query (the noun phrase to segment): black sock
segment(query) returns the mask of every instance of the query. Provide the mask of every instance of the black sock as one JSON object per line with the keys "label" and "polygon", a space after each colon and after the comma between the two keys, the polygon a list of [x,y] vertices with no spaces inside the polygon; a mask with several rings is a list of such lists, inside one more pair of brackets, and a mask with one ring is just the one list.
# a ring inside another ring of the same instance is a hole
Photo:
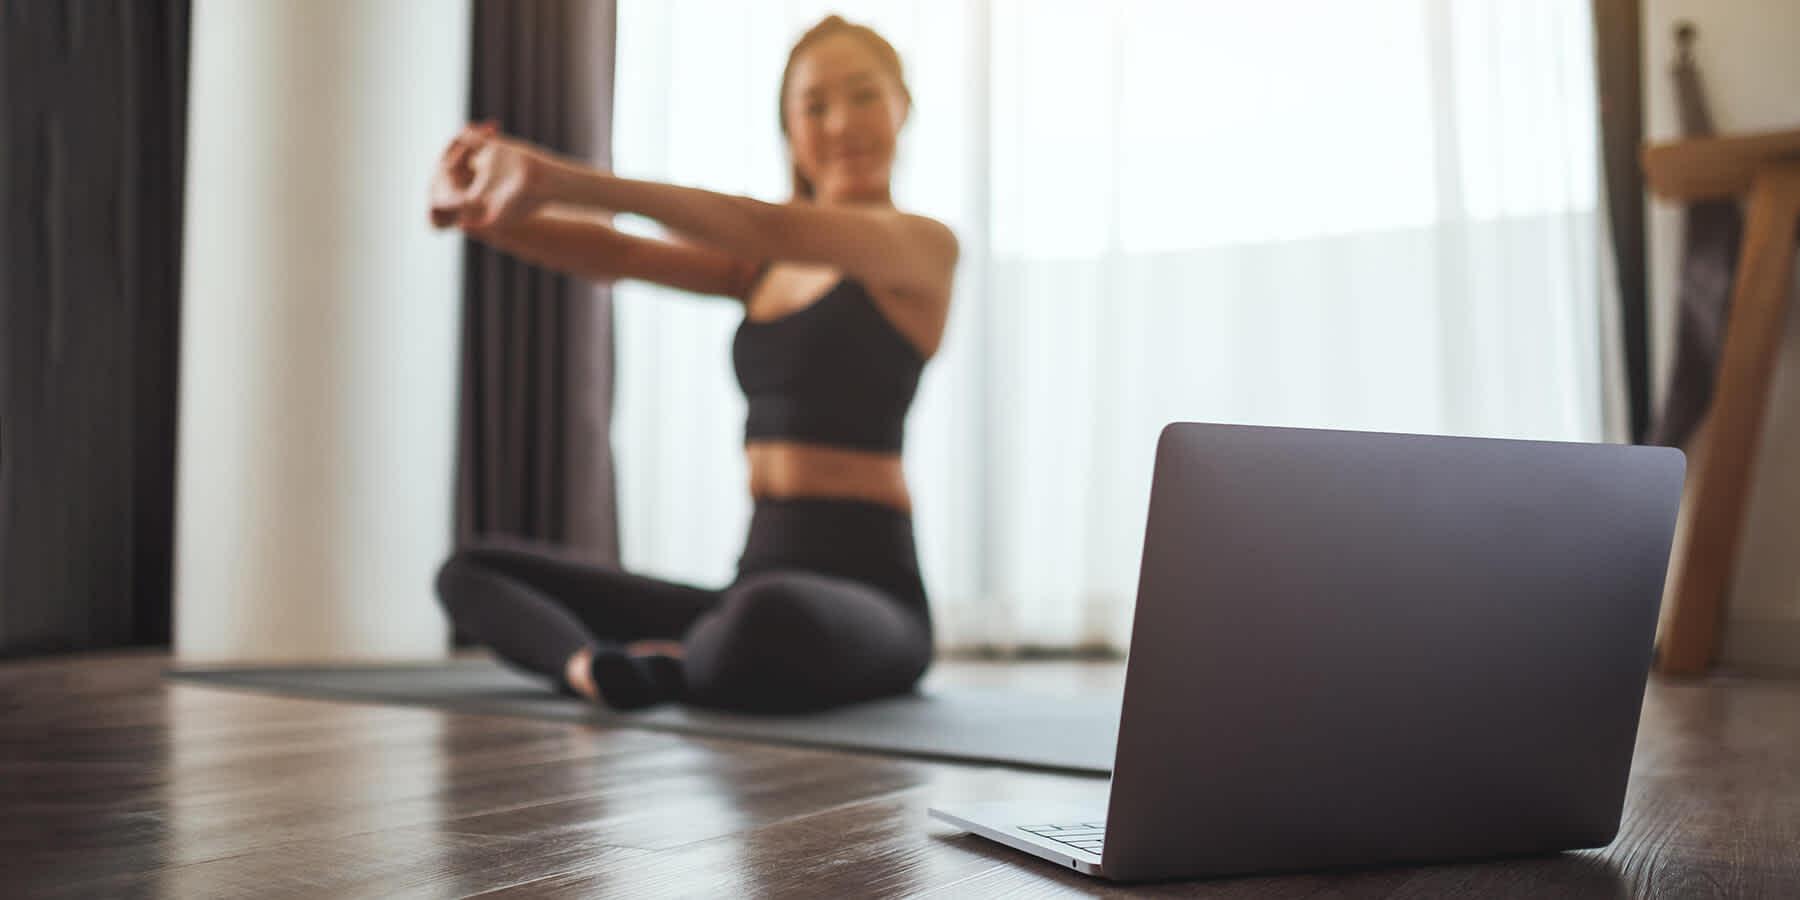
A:
{"label": "black sock", "polygon": [[616,710],[633,710],[681,699],[686,688],[680,659],[664,655],[636,656],[626,653],[623,647],[616,645],[596,645],[592,649],[589,671],[591,679],[606,705]]}

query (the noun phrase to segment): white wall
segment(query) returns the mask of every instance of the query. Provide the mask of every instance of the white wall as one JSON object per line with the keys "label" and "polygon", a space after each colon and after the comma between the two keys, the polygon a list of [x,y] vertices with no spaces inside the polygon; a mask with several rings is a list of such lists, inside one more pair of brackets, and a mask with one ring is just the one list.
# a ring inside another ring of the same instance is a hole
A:
{"label": "white wall", "polygon": [[196,0],[193,13],[184,266],[175,604],[175,650],[183,661],[417,658],[443,655],[447,629],[432,597],[431,580],[450,543],[461,242],[426,228],[426,185],[432,162],[466,113],[469,17],[467,0]]}
{"label": "white wall", "polygon": [[[1699,30],[1695,53],[1716,127],[1724,134],[1800,128],[1800,0],[1645,0],[1643,22],[1645,137],[1652,141],[1679,138],[1678,113],[1669,69],[1674,57],[1673,31],[1676,21],[1692,21]],[[1780,353],[1731,600],[1723,656],[1726,663],[1800,666],[1800,525],[1800,421],[1800,315],[1790,315]],[[1649,218],[1650,286],[1657,397],[1663,396],[1672,359],[1681,234],[1680,208],[1654,201]]]}

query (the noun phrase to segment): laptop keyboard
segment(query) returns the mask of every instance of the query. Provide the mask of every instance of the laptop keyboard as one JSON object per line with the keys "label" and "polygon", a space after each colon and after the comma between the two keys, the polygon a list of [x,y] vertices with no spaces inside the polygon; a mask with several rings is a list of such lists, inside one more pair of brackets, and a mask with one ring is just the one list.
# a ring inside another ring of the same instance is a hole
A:
{"label": "laptop keyboard", "polygon": [[1094,822],[1058,825],[1042,825],[1020,826],[1021,830],[1097,855],[1102,854],[1104,827],[1104,822]]}

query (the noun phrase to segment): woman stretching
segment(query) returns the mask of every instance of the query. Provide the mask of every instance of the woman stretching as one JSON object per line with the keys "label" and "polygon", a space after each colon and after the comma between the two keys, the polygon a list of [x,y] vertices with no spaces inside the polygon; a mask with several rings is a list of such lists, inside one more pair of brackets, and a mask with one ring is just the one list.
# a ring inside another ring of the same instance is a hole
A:
{"label": "woman stretching", "polygon": [[[807,32],[790,52],[780,96],[780,121],[792,159],[793,196],[785,205],[614,176],[552,155],[479,126],[454,138],[433,181],[432,221],[546,267],[594,280],[641,279],[692,292],[738,299],[745,312],[733,345],[733,364],[748,403],[745,443],[754,511],[735,581],[719,591],[672,583],[510,546],[471,546],[454,553],[437,578],[439,598],[455,626],[513,664],[548,678],[559,688],[622,710],[670,701],[757,712],[813,709],[907,692],[928,668],[933,643],[901,461],[903,426],[922,368],[942,340],[958,253],[956,238],[942,223],[896,210],[889,190],[897,138],[911,105],[896,52],[878,33],[831,16]],[[611,211],[647,216],[685,239],[675,243],[626,235],[598,222]]]}

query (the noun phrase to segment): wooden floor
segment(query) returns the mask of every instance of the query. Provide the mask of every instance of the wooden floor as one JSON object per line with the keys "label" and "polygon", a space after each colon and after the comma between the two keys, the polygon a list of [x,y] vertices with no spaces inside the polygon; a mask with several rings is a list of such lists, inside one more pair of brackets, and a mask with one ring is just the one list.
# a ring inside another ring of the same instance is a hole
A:
{"label": "wooden floor", "polygon": [[[983,842],[926,818],[928,804],[1024,794],[1055,798],[1103,795],[1104,780],[773,747],[553,722],[261,696],[161,681],[162,655],[128,654],[0,663],[0,895],[26,897],[458,897],[462,896],[801,897],[932,896],[998,898],[1072,895],[1182,897],[1800,897],[1800,681],[1724,679],[1651,684],[1621,837],[1605,851],[1491,863],[1126,887],[1107,885]],[[1118,667],[1076,663],[987,664],[944,665],[934,679],[1005,684],[1035,673],[1034,689],[1077,690],[1117,682]]]}

